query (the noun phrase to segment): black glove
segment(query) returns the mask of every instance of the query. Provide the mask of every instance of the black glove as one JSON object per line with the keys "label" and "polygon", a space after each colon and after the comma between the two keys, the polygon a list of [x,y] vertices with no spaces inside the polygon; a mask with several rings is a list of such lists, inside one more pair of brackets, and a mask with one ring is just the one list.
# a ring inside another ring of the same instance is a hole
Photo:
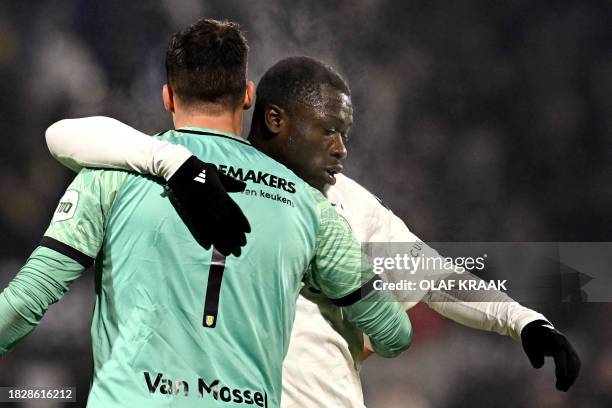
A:
{"label": "black glove", "polygon": [[171,192],[170,197],[179,214],[190,229],[194,237],[205,249],[209,249],[212,245],[222,254],[226,256],[230,254],[239,256],[241,252],[240,248],[246,244],[246,233],[251,232],[249,223],[239,206],[233,201],[227,192],[242,192],[247,187],[245,183],[219,172],[213,164],[203,162],[194,155],[185,161],[168,181],[166,188]]}
{"label": "black glove", "polygon": [[579,373],[581,363],[577,353],[564,335],[553,327],[549,322],[542,320],[536,320],[526,325],[521,332],[521,338],[523,347],[531,363],[534,368],[539,368],[543,366],[545,356],[552,356],[555,362],[556,388],[561,391],[567,391],[576,379]]}

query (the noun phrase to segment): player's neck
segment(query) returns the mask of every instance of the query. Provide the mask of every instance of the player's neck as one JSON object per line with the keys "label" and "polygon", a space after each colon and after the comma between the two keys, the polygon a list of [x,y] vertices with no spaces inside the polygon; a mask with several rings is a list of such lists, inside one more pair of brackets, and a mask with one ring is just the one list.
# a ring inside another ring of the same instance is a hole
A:
{"label": "player's neck", "polygon": [[174,125],[176,129],[187,127],[198,127],[212,129],[233,134],[237,136],[241,136],[243,117],[242,111],[228,112],[223,114],[215,115],[192,113],[174,113],[173,118]]}
{"label": "player's neck", "polygon": [[328,195],[329,190],[331,186],[332,185],[326,184],[325,185],[322,190],[320,190],[323,195],[327,197]]}

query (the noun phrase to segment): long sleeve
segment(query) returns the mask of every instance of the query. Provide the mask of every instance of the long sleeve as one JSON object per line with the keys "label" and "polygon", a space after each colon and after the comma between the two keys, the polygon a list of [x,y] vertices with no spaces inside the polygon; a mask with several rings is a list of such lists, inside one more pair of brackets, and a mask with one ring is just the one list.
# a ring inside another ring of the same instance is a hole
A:
{"label": "long sleeve", "polygon": [[[476,329],[495,332],[502,335],[509,336],[516,340],[520,340],[521,332],[526,325],[535,320],[547,320],[542,314],[523,306],[511,298],[504,292],[492,290],[478,291],[429,290],[425,293],[421,300],[434,310],[443,316],[463,325]],[[401,236],[414,237],[403,222],[386,208],[389,223],[394,224],[389,229],[394,234],[390,238],[394,240]],[[424,276],[423,279],[466,279],[481,280],[476,276],[468,273],[464,273],[460,275],[456,274],[432,276]],[[474,298],[477,293],[478,299]]]}
{"label": "long sleeve", "polygon": [[32,330],[42,318],[50,304],[57,302],[67,290],[70,283],[80,276],[87,266],[92,264],[100,249],[104,240],[106,220],[110,212],[116,196],[127,176],[126,172],[95,170],[86,169],[80,172],[67,189],[59,204],[39,246],[32,254],[24,266],[0,295],[0,354],[5,353]]}
{"label": "long sleeve", "polygon": [[[432,290],[422,293],[421,301],[440,314],[456,322],[469,327],[509,336],[516,340],[520,340],[520,334],[524,326],[535,320],[547,320],[542,314],[521,305],[503,292],[494,290],[480,291],[469,291]],[[389,210],[381,206],[379,220],[388,225],[384,228],[388,234],[386,242],[409,242],[420,241],[415,235],[411,233],[403,222]],[[422,279],[463,279],[482,280],[476,276],[468,273],[458,274],[442,274],[429,271],[431,276],[423,275]],[[435,251],[423,244],[423,251],[429,251],[429,256],[438,255]],[[413,304],[404,304],[407,309]],[[380,240],[382,236],[375,237]],[[474,298],[476,293],[479,298]]]}
{"label": "long sleeve", "polygon": [[373,292],[355,303],[344,308],[349,321],[353,323],[361,330],[368,335],[369,341],[372,348],[378,355],[388,358],[395,357],[408,348],[412,341],[413,332],[411,323],[405,311],[392,299],[388,293]]}
{"label": "long sleeve", "polygon": [[[520,335],[523,328],[529,323],[536,320],[547,320],[543,315],[516,302],[505,293],[500,291],[465,291],[437,290],[428,292],[422,301],[438,313],[460,324],[476,329],[494,332],[511,337],[516,340],[520,340]],[[459,276],[455,274],[449,275],[450,279],[480,279],[466,272]],[[478,298],[467,299],[467,296],[478,296]]]}
{"label": "long sleeve", "polygon": [[37,326],[50,305],[60,300],[70,284],[81,275],[86,268],[76,261],[51,249],[39,246],[31,255],[27,262],[0,295],[0,354],[4,354],[12,348]]}
{"label": "long sleeve", "polygon": [[[531,321],[545,319],[543,315],[525,307],[514,301],[505,293],[498,291],[478,291],[475,299],[475,291],[415,290],[410,292],[410,300],[402,303],[405,310],[409,309],[419,302],[423,302],[438,313],[456,322],[470,327],[493,332],[519,339],[523,327]],[[336,208],[342,208],[344,217],[348,220],[357,239],[362,242],[413,243],[422,241],[408,229],[405,223],[370,193],[356,182],[345,176],[339,176],[336,185],[331,188],[328,195],[336,204]],[[430,269],[418,269],[410,279],[414,281],[421,280],[464,279],[467,275],[449,275],[448,270],[438,271]],[[420,251],[419,256],[435,257],[440,256],[435,250],[423,243],[419,245]],[[477,276],[470,275],[470,279],[481,280]],[[398,271],[400,279],[403,271]]]}
{"label": "long sleeve", "polygon": [[111,118],[99,116],[85,118],[61,120],[51,125],[46,132],[46,142],[51,153],[60,163],[76,172],[84,167],[89,167],[125,170],[162,177],[168,180],[174,173],[192,154],[189,150],[182,146],[169,143],[147,135],[121,122]]}

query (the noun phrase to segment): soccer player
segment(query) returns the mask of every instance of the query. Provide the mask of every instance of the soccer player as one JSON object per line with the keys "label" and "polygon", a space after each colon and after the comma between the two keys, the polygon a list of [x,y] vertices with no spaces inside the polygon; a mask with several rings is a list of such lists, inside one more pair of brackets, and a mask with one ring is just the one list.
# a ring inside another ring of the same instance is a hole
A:
{"label": "soccer player", "polygon": [[[282,60],[269,69],[259,82],[249,139],[254,146],[288,166],[311,185],[324,192],[336,210],[349,222],[356,237],[363,242],[419,242],[418,238],[408,230],[405,224],[358,183],[339,173],[347,153],[344,143],[352,123],[352,112],[349,87],[337,72],[322,62],[306,57],[295,57]],[[306,287],[298,300],[296,317],[288,353],[283,364],[283,407],[364,407],[359,376],[359,367],[364,357],[364,338],[360,330],[348,322],[338,307]],[[479,303],[455,297],[462,293],[439,291],[423,292],[421,300],[439,313],[463,325],[520,339],[531,362],[538,367],[544,363],[544,355],[553,355],[557,366],[557,388],[567,390],[577,376],[579,368],[578,357],[566,338],[554,329],[544,316],[513,301],[503,292],[487,291]],[[54,157],[69,167],[92,166],[115,166],[140,172],[160,175],[159,171],[146,164],[154,161],[163,169],[165,159],[157,152],[163,150],[165,156],[172,157],[171,148],[113,119],[97,117],[60,121],[47,131],[47,142]],[[403,305],[408,310],[414,303],[407,303]]]}
{"label": "soccer player", "polygon": [[[202,249],[173,207],[162,184],[148,177],[117,170],[82,170],[65,193],[39,247],[0,296],[0,353],[5,353],[36,326],[50,303],[57,301],[69,286],[95,258],[96,300],[91,331],[94,357],[93,380],[88,402],[88,407],[245,406],[276,407],[280,405],[282,362],[288,346],[296,302],[303,280],[343,307],[347,318],[371,336],[377,352],[391,358],[407,348],[411,340],[411,323],[398,303],[385,299],[385,293],[362,291],[363,280],[371,280],[372,270],[362,270],[360,249],[350,230],[322,194],[287,169],[237,136],[242,126],[242,111],[251,105],[254,86],[246,81],[247,46],[244,36],[234,23],[202,20],[173,35],[166,56],[168,83],[163,89],[164,105],[172,114],[176,130],[166,132],[158,138],[166,148],[169,142],[181,145],[208,162],[245,180],[248,188],[233,198],[250,220],[252,231],[240,257]],[[216,169],[198,166],[199,160],[190,154],[176,172],[187,166],[197,170],[181,182],[190,183],[195,194],[215,177]],[[177,163],[174,156],[166,170],[171,191]]]}

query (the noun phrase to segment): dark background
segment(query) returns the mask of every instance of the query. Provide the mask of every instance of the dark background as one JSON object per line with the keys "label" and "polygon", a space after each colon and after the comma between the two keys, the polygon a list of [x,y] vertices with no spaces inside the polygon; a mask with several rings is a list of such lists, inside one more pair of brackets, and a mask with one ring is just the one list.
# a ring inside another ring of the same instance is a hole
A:
{"label": "dark background", "polygon": [[[226,18],[241,23],[251,44],[250,77],[257,82],[265,70],[280,58],[303,54],[322,58],[343,73],[352,87],[355,121],[350,137],[347,173],[377,195],[424,241],[610,241],[612,195],[612,4],[608,1],[340,1],[336,2],[250,1],[213,2],[157,0],[143,2],[49,1],[25,2],[0,0],[0,192],[0,225],[3,240],[0,249],[0,285],[5,286],[40,240],[57,202],[73,175],[50,158],[43,139],[46,127],[60,118],[96,115],[112,116],[150,134],[172,127],[161,103],[164,51],[171,33],[200,17]],[[478,332],[438,319],[421,307],[410,314],[416,327],[415,344],[405,355],[392,361],[375,358],[365,363],[362,375],[367,404],[373,407],[612,406],[612,310],[608,303],[563,303],[542,306],[556,325],[569,334],[583,358],[583,374],[568,395],[554,391],[553,369],[532,370],[518,343],[496,335]],[[94,297],[90,272],[85,274],[58,305],[52,307],[39,328],[8,356],[0,359],[0,385],[76,385],[81,402],[87,392],[91,366],[88,328]]]}

